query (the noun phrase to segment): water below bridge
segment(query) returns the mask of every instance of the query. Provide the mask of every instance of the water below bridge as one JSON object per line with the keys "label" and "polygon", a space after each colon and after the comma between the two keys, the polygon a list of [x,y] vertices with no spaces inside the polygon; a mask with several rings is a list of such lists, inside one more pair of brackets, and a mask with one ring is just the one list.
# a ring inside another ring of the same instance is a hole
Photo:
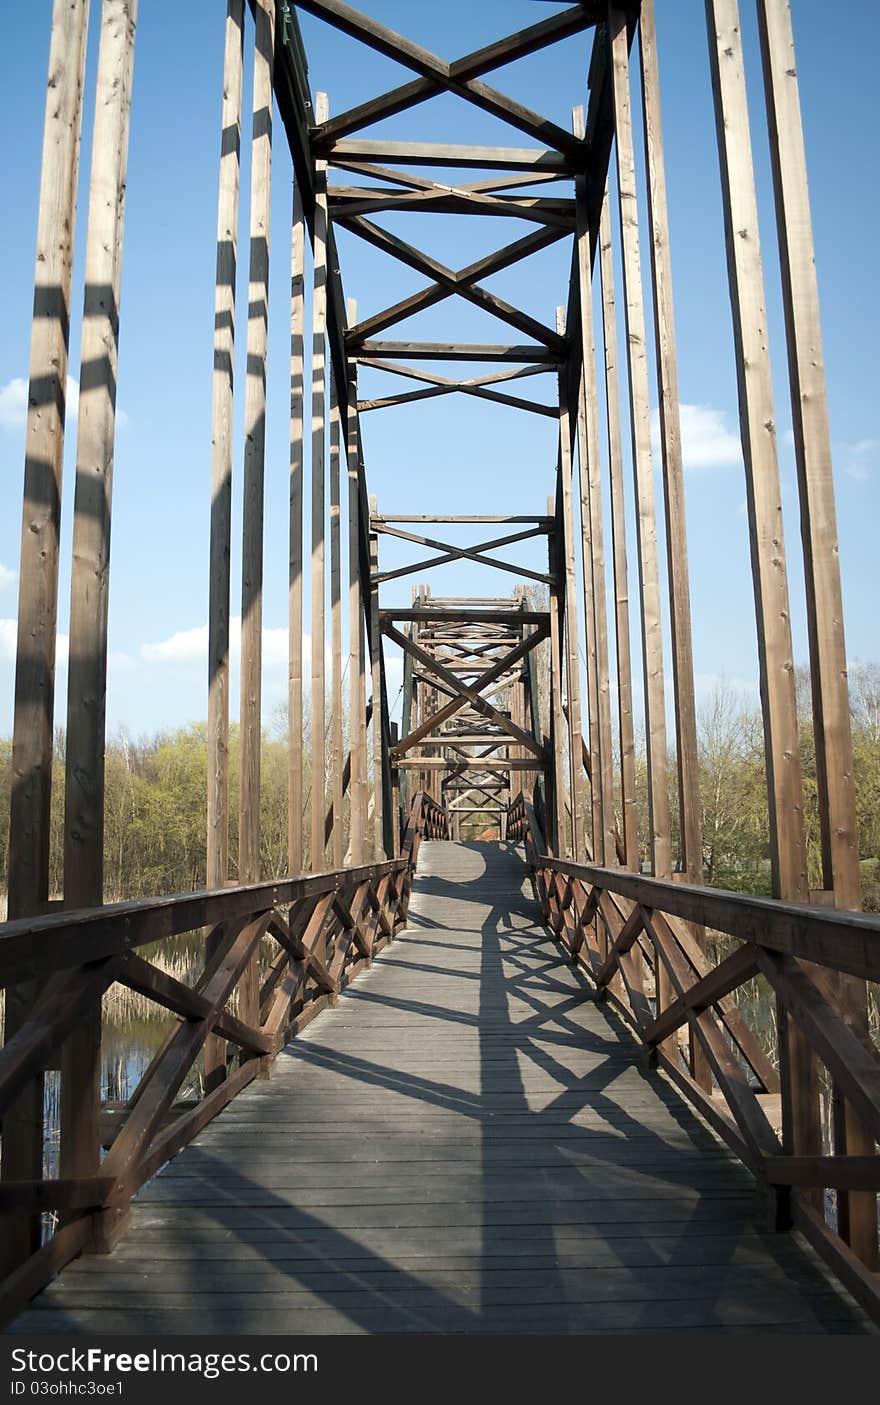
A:
{"label": "water below bridge", "polygon": [[136,1196],[129,1228],[111,1257],[80,1257],[32,1304],[11,1330],[41,1333],[563,1333],[657,1331],[870,1332],[866,1317],[797,1234],[774,1234],[750,1174],[691,1110],[663,1074],[646,1068],[634,1039],[561,955],[540,919],[520,850],[504,845],[434,842],[422,848],[407,931],[278,1058],[270,1081],[256,1081]]}

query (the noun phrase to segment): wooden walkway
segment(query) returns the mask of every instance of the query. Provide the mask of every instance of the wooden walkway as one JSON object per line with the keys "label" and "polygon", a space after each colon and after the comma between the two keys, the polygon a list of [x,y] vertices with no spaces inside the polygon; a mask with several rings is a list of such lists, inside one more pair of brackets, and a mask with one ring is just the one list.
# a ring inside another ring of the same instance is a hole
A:
{"label": "wooden walkway", "polygon": [[436,842],[422,847],[408,931],[278,1059],[272,1079],[253,1084],[139,1195],[129,1231],[111,1258],[80,1258],[14,1323],[14,1332],[501,1333],[708,1331],[859,1332],[871,1330],[863,1314],[798,1237],[768,1231],[749,1176],[659,1073],[646,1071],[629,1034],[590,994],[540,926],[521,859],[512,847]]}

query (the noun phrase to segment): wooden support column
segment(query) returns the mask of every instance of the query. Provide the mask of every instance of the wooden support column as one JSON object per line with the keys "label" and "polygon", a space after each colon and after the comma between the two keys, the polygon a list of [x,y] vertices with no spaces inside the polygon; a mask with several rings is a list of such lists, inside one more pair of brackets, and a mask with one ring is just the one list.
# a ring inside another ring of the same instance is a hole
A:
{"label": "wooden support column", "polygon": [[[98,906],[103,902],[104,769],[110,538],[115,432],[119,312],[126,181],[137,0],[103,0],[98,64],[87,239],[73,532],[65,790],[64,898],[67,908]],[[101,1014],[99,1005],[82,1018],[62,1053],[60,1174],[65,1178],[96,1175],[100,1164],[100,1070]]]}
{"label": "wooden support column", "polygon": [[624,289],[637,526],[647,748],[649,819],[653,875],[663,878],[671,876],[671,853],[668,793],[668,768],[659,572],[650,425],[650,409],[631,107],[626,13],[610,5],[609,16]]}
{"label": "wooden support column", "polygon": [[[350,841],[351,863],[356,866],[364,861],[367,808],[366,803],[366,749],[364,645],[364,604],[362,595],[360,571],[360,541],[361,537],[359,463],[359,441],[357,411],[357,365],[352,360],[348,366],[347,429],[348,515],[349,613],[350,675],[349,679],[351,772],[350,777]],[[349,301],[348,319],[353,325],[356,321],[356,306]]]}
{"label": "wooden support column", "polygon": [[[209,889],[221,888],[228,879],[229,822],[229,698],[230,596],[235,308],[239,194],[244,22],[244,0],[228,0],[226,16],[217,229],[215,290],[208,637],[207,831],[206,846],[206,882]],[[205,1086],[210,1091],[225,1075],[226,1042],[212,1033],[206,1041],[204,1057]]]}
{"label": "wooden support column", "polygon": [[[744,457],[757,628],[770,827],[773,894],[789,900],[808,900],[802,783],[793,666],[793,654],[770,362],[766,336],[767,318],[739,15],[736,0],[705,0],[722,188],[728,268],[737,368],[741,434]],[[791,1022],[788,1037],[781,1050],[784,1127],[788,1151],[808,1155],[822,1150],[815,1068],[807,1044]]]}
{"label": "wooden support column", "polygon": [[301,190],[294,181],[291,252],[291,326],[289,566],[288,715],[288,867],[292,874],[299,874],[303,868],[303,679],[302,673],[303,597],[304,401],[305,378],[304,305],[304,221]]}
{"label": "wooden support column", "polygon": [[[660,90],[653,0],[643,0],[638,28],[641,69],[642,108],[646,157],[655,342],[666,537],[680,828],[680,867],[689,882],[698,886],[703,881],[702,812],[698,750],[684,480],[665,169],[660,104]],[[702,1087],[711,1088],[711,1069],[700,1044],[691,1034],[690,1049],[692,1071]],[[701,951],[706,948],[705,929],[694,923],[689,929]],[[675,1057],[675,1041],[666,1041],[667,1053]]]}
{"label": "wooden support column", "polygon": [[617,366],[617,333],[611,219],[607,188],[601,210],[599,238],[603,325],[607,430],[609,458],[616,643],[622,832],[626,867],[638,870],[638,816],[635,783],[635,751],[632,703],[632,681],[625,501],[623,476],[619,386]]}
{"label": "wooden support column", "polygon": [[[559,397],[559,460],[562,543],[557,559],[564,572],[564,636],[566,659],[567,703],[569,753],[569,785],[572,825],[572,856],[575,862],[580,862],[584,852],[585,780],[582,762],[582,723],[581,719],[576,576],[574,544],[572,489],[572,431],[564,369],[558,377]],[[557,310],[557,330],[561,337],[565,335],[565,309],[560,306]]]}
{"label": "wooden support column", "polygon": [[[370,613],[371,617],[370,638],[372,695],[373,820],[374,828],[374,859],[379,862],[386,857],[385,850],[383,794],[382,696],[381,637],[379,625],[379,586],[374,583],[378,570],[378,535],[370,530],[369,537],[370,589]],[[370,516],[377,516],[377,502],[375,496],[370,496]]]}
{"label": "wooden support column", "polygon": [[344,866],[345,846],[343,800],[342,618],[341,585],[340,411],[332,365],[330,371],[330,517],[331,637],[331,787],[333,814],[332,849],[333,867],[338,870]]}
{"label": "wooden support column", "polygon": [[[836,906],[849,909],[860,908],[860,878],[847,663],[828,411],[807,170],[790,5],[786,0],[758,0],[758,15],[768,113],[789,368],[792,416],[800,502],[824,887],[833,893]],[[877,1268],[876,1198],[872,1193],[838,1192],[839,1222],[843,1236],[869,1268]],[[867,986],[856,978],[838,975],[837,994],[844,1016],[863,1038],[868,1038]],[[873,1154],[873,1138],[838,1096],[836,1123],[838,1153]]]}
{"label": "wooden support column", "polygon": [[[584,581],[584,606],[587,623],[590,702],[591,787],[593,798],[593,853],[596,864],[615,864],[617,860],[613,785],[610,687],[599,425],[592,291],[592,270],[586,177],[580,174],[575,181],[577,259],[580,310],[581,364],[578,410],[579,465]],[[581,140],[585,133],[583,108],[573,110],[573,132]]]}
{"label": "wooden support column", "polygon": [[[324,867],[326,798],[325,793],[326,756],[325,737],[325,495],[326,345],[327,308],[327,256],[328,222],[326,186],[326,162],[316,162],[313,241],[314,263],[312,380],[311,572],[311,819],[310,868],[315,873]],[[317,93],[316,98],[316,122],[328,120],[327,94]]]}
{"label": "wooden support column", "polygon": [[244,15],[244,0],[228,0],[226,17],[216,255],[212,429],[208,670],[208,761],[206,879],[208,888],[221,887],[228,878],[229,676],[229,639],[235,300],[239,193]]}
{"label": "wooden support column", "polygon": [[[703,875],[701,817],[692,636],[683,467],[665,169],[661,121],[659,80],[653,0],[643,0],[638,28],[641,65],[643,115],[647,169],[648,201],[661,449],[666,519],[666,533],[680,818],[681,866],[689,882],[700,885]],[[705,937],[695,932],[704,948]]]}
{"label": "wooden support column", "polygon": [[[249,311],[247,341],[242,558],[242,608],[240,728],[241,736],[239,843],[239,882],[252,884],[260,878],[260,782],[263,547],[265,434],[273,89],[273,69],[275,6],[268,0],[257,0],[255,11],[255,35],[250,217]],[[241,1018],[252,1024],[259,1024],[259,960],[254,954],[240,982],[239,1011]]]}
{"label": "wooden support column", "polygon": [[550,738],[552,753],[550,772],[552,779],[552,797],[546,829],[546,836],[555,856],[564,857],[566,845],[565,810],[565,781],[563,743],[565,728],[562,700],[562,654],[560,634],[560,616],[558,595],[559,564],[559,521],[556,515],[556,501],[552,496],[548,498],[548,514],[556,523],[556,528],[548,537],[549,572],[553,578],[549,591],[550,635]]}
{"label": "wooden support column", "polygon": [[[29,379],[20,562],[9,847],[8,919],[39,915],[48,900],[60,520],[73,256],[89,0],[54,0],[42,156]],[[3,1180],[39,1179],[43,1171],[43,1077],[38,1076],[3,1114]],[[21,1216],[7,1226],[0,1270],[4,1274],[39,1247],[40,1216]],[[7,1043],[26,1019],[37,989],[31,982],[6,987],[4,1037]]]}

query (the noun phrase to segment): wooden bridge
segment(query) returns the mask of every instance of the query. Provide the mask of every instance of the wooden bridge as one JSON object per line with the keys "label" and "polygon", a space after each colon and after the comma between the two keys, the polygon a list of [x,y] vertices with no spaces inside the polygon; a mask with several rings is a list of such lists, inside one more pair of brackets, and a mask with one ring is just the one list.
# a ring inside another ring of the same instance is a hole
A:
{"label": "wooden bridge", "polygon": [[[251,0],[227,0],[218,224],[210,532],[206,890],[103,905],[103,786],[111,499],[124,208],[137,0],[103,0],[92,157],[73,538],[62,899],[49,899],[50,805],[67,340],[88,3],[55,0],[42,179],[22,542],[8,922],[0,928],[0,977],[7,993],[0,1084],[5,1319],[15,1332],[871,1332],[880,1318],[877,1265],[880,1067],[868,1024],[868,983],[880,980],[880,923],[860,911],[852,748],[824,377],[791,17],[786,0],[757,0],[798,462],[823,883],[809,889],[790,615],[754,178],[737,0],[706,3],[737,365],[764,724],[773,897],[727,893],[704,885],[682,458],[653,3],[577,3],[451,64],[337,0]],[[368,493],[362,421],[377,409],[455,394],[552,421],[557,492],[530,516],[384,511]],[[277,110],[293,159],[290,443],[289,872],[260,871],[262,598],[267,336],[272,125]],[[242,77],[246,32],[254,67],[243,495],[239,854],[230,864],[229,712],[233,384]],[[409,83],[331,118],[324,94],[312,98],[296,11],[316,16],[413,71]],[[495,69],[575,36],[591,41],[588,102],[567,131],[483,81]],[[362,128],[449,91],[526,133],[531,147],[444,146],[361,137]],[[123,1105],[107,1104],[101,1078],[102,997],[116,982],[162,1007],[168,1029]],[[410,211],[524,219],[531,232],[466,269],[450,269],[367,216]],[[344,229],[429,279],[426,288],[362,319],[343,296],[335,232]],[[566,239],[572,247],[567,303],[549,325],[489,291],[482,280]],[[529,339],[513,345],[383,341],[377,335],[415,313],[458,296]],[[392,581],[458,563],[517,577],[510,595],[387,597]],[[623,288],[638,572],[631,592],[628,575],[615,279]],[[647,839],[639,840],[630,626],[640,629],[647,747]],[[648,395],[652,347],[660,409],[665,571],[659,557]],[[311,515],[309,735],[303,746],[304,505]],[[201,969],[187,982],[163,968],[155,942],[197,934]],[[737,996],[755,980],[768,992],[775,1038],[763,1043]],[[661,577],[668,585],[675,751],[669,756]],[[388,373],[420,386],[364,399],[360,372]],[[640,229],[634,105],[640,108],[649,221]],[[384,570],[378,547],[390,537],[430,554]],[[390,699],[385,657],[403,652],[402,712]],[[305,339],[306,240],[312,248],[311,353]],[[545,545],[546,562],[511,560],[511,546]],[[445,361],[483,367],[456,380],[431,368]],[[47,1086],[59,1096],[58,1142],[47,1120]],[[655,325],[647,340],[641,244]],[[353,172],[362,185],[332,185],[330,170]],[[549,374],[552,399],[522,390]],[[606,588],[606,526],[615,592]]]}

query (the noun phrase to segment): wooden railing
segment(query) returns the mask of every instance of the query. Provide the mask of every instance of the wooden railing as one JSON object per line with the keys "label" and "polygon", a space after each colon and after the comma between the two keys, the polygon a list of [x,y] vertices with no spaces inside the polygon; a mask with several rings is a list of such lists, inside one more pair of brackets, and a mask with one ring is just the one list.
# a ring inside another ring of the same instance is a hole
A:
{"label": "wooden railing", "polygon": [[[509,809],[508,838],[523,842],[545,922],[576,963],[614,1006],[655,1060],[775,1199],[777,1225],[799,1227],[858,1299],[880,1321],[880,1278],[877,1273],[877,1193],[880,1188],[880,1156],[846,1154],[843,1137],[835,1136],[835,1155],[826,1155],[820,1139],[805,1149],[804,1126],[821,1127],[817,1108],[805,1107],[805,1097],[819,1099],[816,1065],[823,1066],[834,1095],[836,1129],[845,1124],[841,1109],[848,1105],[874,1147],[880,1139],[880,1059],[866,1029],[855,1029],[842,1014],[838,995],[841,978],[880,982],[880,922],[875,916],[793,904],[647,877],[629,871],[575,864],[550,855],[530,801],[520,793]],[[733,993],[756,976],[764,976],[775,998],[779,1069],[744,1019]],[[699,938],[707,928],[734,940],[714,965]],[[836,1227],[826,1221],[823,1191],[837,1191]],[[807,1060],[791,1057],[799,1037]],[[690,1035],[684,1048],[679,1043],[680,1030]]]}
{"label": "wooden railing", "polygon": [[[353,981],[404,924],[421,839],[447,836],[445,811],[421,791],[414,797],[398,858],[334,872],[299,876],[262,884],[138,901],[11,922],[0,926],[0,984],[33,983],[37,992],[29,1018],[0,1052],[0,1118],[13,1113],[17,1097],[42,1070],[60,1067],[64,1105],[64,1042],[115,981],[144,996],[176,1018],[126,1104],[100,1117],[98,1107],[76,1109],[74,1133],[79,1157],[90,1129],[93,1175],[65,1176],[65,1127],[62,1119],[59,1177],[0,1183],[0,1202],[7,1246],[15,1229],[52,1211],[58,1227],[36,1252],[11,1267],[0,1290],[0,1319],[7,1320],[75,1255],[88,1246],[109,1249],[120,1232],[131,1196],[260,1073],[266,1071],[280,1050]],[[138,953],[138,948],[168,937],[200,933],[203,939],[202,972],[187,985]],[[178,1099],[194,1075],[203,1090],[197,1101]]]}

